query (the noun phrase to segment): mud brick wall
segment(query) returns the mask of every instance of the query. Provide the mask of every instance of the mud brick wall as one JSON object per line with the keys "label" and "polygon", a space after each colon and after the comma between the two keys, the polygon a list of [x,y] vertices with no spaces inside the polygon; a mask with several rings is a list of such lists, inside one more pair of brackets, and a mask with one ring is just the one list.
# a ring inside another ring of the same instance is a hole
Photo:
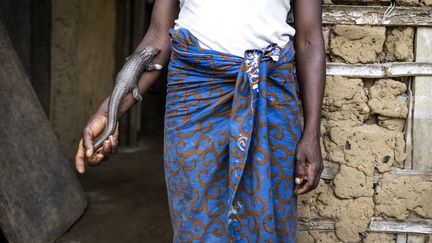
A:
{"label": "mud brick wall", "polygon": [[[406,124],[408,112],[409,96],[407,91],[409,78],[364,79],[360,78],[348,78],[340,76],[327,76],[323,110],[321,134],[322,155],[328,166],[339,169],[334,179],[321,179],[320,185],[315,191],[299,197],[299,214],[302,219],[308,220],[316,218],[327,219],[335,222],[335,230],[321,230],[311,229],[298,232],[299,242],[396,242],[396,235],[387,233],[377,233],[367,232],[372,217],[401,220],[432,218],[432,182],[415,176],[396,176],[390,172],[395,169],[409,169],[405,163],[407,158],[406,143]],[[355,64],[364,64],[394,62],[411,62],[415,61],[414,52],[415,27],[395,27],[348,25],[323,26],[326,46],[327,62]],[[325,0],[323,4],[339,4],[388,5],[389,1],[366,0],[360,1]],[[432,0],[398,0],[397,5],[419,6],[432,5]],[[424,240],[432,242],[432,237],[425,236]]]}

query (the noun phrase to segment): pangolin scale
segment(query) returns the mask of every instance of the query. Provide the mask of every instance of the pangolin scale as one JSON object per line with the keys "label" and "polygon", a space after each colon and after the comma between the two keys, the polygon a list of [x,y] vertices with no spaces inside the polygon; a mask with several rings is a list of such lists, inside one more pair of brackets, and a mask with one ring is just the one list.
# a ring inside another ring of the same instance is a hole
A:
{"label": "pangolin scale", "polygon": [[123,100],[128,93],[132,92],[134,99],[138,101],[142,101],[142,98],[138,91],[138,81],[141,75],[145,71],[162,70],[162,66],[158,64],[153,64],[153,58],[161,51],[158,48],[150,46],[138,52],[133,54],[126,59],[126,62],[117,75],[114,88],[109,100],[108,113],[108,123],[103,132],[94,142],[94,152],[102,146],[104,141],[110,137],[115,131],[118,119],[118,112]]}

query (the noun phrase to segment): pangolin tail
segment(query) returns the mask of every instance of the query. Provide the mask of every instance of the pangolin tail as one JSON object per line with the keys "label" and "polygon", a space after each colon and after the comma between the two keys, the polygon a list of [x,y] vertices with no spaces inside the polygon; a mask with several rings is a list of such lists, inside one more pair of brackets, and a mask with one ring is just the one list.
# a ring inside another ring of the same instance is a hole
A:
{"label": "pangolin tail", "polygon": [[121,103],[125,95],[125,92],[118,88],[115,88],[111,96],[109,101],[108,114],[108,123],[105,128],[103,132],[95,141],[93,147],[94,145],[94,151],[98,150],[102,146],[104,141],[111,135],[115,132],[116,124],[117,126],[118,111]]}

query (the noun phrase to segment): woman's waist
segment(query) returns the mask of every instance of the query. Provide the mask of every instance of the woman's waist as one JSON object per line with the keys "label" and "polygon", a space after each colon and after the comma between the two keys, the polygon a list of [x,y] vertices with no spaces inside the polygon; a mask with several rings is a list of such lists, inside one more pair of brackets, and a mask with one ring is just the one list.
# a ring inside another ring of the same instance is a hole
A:
{"label": "woman's waist", "polygon": [[259,57],[260,61],[275,60],[274,55],[274,49],[277,49],[278,56],[283,59],[284,62],[291,62],[294,57],[295,52],[294,47],[294,40],[290,37],[284,44],[270,43],[264,42],[264,45],[259,48],[243,48],[244,50],[242,56],[238,55],[233,55],[232,53],[208,48],[203,48],[197,36],[188,29],[184,28],[170,29],[171,43],[172,59],[175,59],[171,61],[177,61],[196,62],[197,66],[205,64],[214,66],[218,63],[224,66],[240,66],[247,58],[251,52],[255,52]]}
{"label": "woman's waist", "polygon": [[234,22],[232,26],[222,26],[188,25],[187,23],[177,22],[174,29],[187,29],[192,35],[196,37],[199,47],[203,49],[211,50],[244,58],[246,50],[259,50],[266,47],[271,44],[276,43],[280,48],[284,48],[286,44],[293,40],[295,31],[293,28],[286,24],[283,26],[275,26],[264,28],[256,28],[252,26],[248,26],[238,27]]}

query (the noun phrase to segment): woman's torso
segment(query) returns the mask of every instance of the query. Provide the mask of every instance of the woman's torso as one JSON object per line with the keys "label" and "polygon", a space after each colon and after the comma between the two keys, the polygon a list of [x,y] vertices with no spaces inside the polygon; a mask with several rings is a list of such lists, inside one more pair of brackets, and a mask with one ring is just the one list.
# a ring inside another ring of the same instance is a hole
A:
{"label": "woman's torso", "polygon": [[243,56],[245,50],[250,49],[258,49],[266,47],[269,43],[276,43],[282,47],[286,44],[291,36],[295,36],[295,29],[286,23],[287,15],[290,9],[290,0],[184,0],[180,0],[180,11],[178,19],[175,22],[175,28],[185,28],[198,38],[201,47],[239,56]]}

